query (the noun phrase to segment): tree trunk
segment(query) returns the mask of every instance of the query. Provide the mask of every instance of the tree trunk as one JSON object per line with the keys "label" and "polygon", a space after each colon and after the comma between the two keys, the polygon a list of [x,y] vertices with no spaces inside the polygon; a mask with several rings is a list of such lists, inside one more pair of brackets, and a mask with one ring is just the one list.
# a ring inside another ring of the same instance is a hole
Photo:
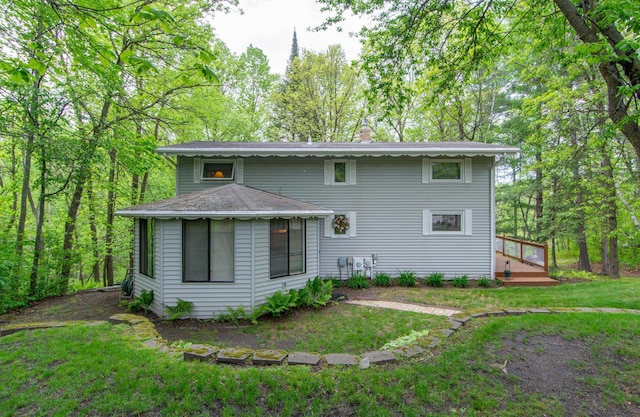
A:
{"label": "tree trunk", "polygon": [[543,191],[543,172],[541,167],[542,165],[542,156],[541,152],[537,152],[535,156],[537,164],[535,183],[536,181],[535,198],[535,208],[534,212],[536,236],[535,240],[538,242],[541,240],[542,231],[543,209],[544,202]]}
{"label": "tree trunk", "polygon": [[592,272],[588,249],[588,245],[586,233],[586,217],[583,203],[584,199],[583,195],[584,191],[581,182],[581,177],[579,163],[581,159],[577,154],[579,151],[577,140],[577,133],[573,129],[570,136],[570,142],[572,147],[576,153],[571,164],[572,175],[575,186],[574,187],[576,194],[575,201],[577,217],[576,238],[579,248],[579,255],[578,268],[583,271]]}
{"label": "tree trunk", "polygon": [[603,142],[601,149],[602,159],[601,166],[603,178],[602,184],[604,189],[603,204],[604,216],[606,220],[604,237],[608,242],[607,258],[609,266],[608,275],[613,278],[619,278],[619,269],[618,248],[617,231],[618,227],[617,222],[616,188],[612,164],[608,146]]}
{"label": "tree trunk", "polygon": [[109,153],[110,161],[111,163],[109,173],[108,186],[106,230],[105,237],[105,247],[106,251],[105,260],[105,279],[108,287],[114,284],[114,269],[113,246],[113,230],[115,207],[116,192],[115,191],[116,186],[115,182],[116,178],[117,158],[117,152],[115,149],[111,149]]}
{"label": "tree trunk", "polygon": [[[553,0],[556,5],[576,32],[578,36],[584,43],[591,44],[600,43],[602,37],[608,42],[612,49],[612,55],[609,60],[599,64],[599,71],[607,86],[608,116],[619,127],[623,134],[635,150],[636,156],[640,162],[640,125],[637,117],[633,117],[629,112],[630,101],[625,103],[620,91],[628,85],[635,86],[640,85],[640,59],[637,54],[619,49],[618,45],[626,40],[612,23],[606,21],[606,16],[599,15],[590,10],[578,11],[572,0]],[[640,94],[636,93],[634,98],[638,98]],[[625,76],[628,80],[626,83]]]}
{"label": "tree trunk", "polygon": [[46,183],[46,173],[47,169],[46,158],[44,147],[41,147],[41,154],[40,187],[40,192],[36,220],[36,234],[34,246],[34,253],[30,277],[29,295],[34,295],[36,291],[38,283],[39,269],[40,262],[45,246],[43,234],[43,228],[45,213]]}
{"label": "tree trunk", "polygon": [[100,257],[98,233],[96,222],[96,217],[95,200],[93,192],[93,181],[89,180],[89,185],[87,189],[87,194],[89,210],[89,221],[93,255],[92,276],[92,280],[97,283],[101,282]]}

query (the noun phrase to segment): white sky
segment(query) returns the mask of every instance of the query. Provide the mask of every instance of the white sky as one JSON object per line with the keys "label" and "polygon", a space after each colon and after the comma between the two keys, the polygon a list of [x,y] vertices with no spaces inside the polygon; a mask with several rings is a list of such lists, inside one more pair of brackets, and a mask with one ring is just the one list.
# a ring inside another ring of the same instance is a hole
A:
{"label": "white sky", "polygon": [[216,33],[232,52],[239,55],[250,45],[261,49],[268,58],[272,72],[283,74],[290,56],[294,27],[297,33],[299,50],[305,49],[318,52],[325,51],[330,45],[341,44],[348,61],[356,59],[361,49],[359,40],[349,35],[349,32],[357,32],[361,26],[358,19],[352,18],[342,25],[344,30],[340,33],[334,28],[319,32],[309,32],[307,28],[317,26],[322,23],[327,15],[320,12],[321,6],[313,0],[239,0],[239,7],[244,10],[244,14],[234,11],[228,14],[218,14],[214,17],[213,24]]}

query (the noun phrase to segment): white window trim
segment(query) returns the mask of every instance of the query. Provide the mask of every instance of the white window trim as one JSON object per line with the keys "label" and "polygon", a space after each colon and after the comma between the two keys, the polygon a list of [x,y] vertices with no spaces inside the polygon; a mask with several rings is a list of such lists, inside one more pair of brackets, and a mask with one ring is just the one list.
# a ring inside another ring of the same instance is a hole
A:
{"label": "white window trim", "polygon": [[[355,211],[340,211],[342,212],[337,212],[333,215],[324,219],[324,237],[329,238],[342,239],[353,238],[357,237],[356,230],[356,222],[357,216]],[[333,218],[338,215],[345,215],[349,221],[349,228],[345,234],[336,234],[332,226]]]}
{"label": "white window trim", "polygon": [[[237,183],[242,184],[244,179],[243,170],[243,159],[209,159],[193,158],[193,171],[194,183],[208,182],[213,181],[234,181]],[[228,163],[233,164],[232,173],[232,178],[222,178],[218,179],[214,178],[207,178],[203,177],[203,171],[205,163]]]}
{"label": "white window trim", "polygon": [[[451,159],[443,158],[439,159],[423,158],[422,163],[422,183],[472,183],[472,158],[465,158]],[[434,162],[449,162],[460,163],[461,167],[461,179],[433,179],[432,164]]]}
{"label": "white window trim", "polygon": [[[324,161],[324,185],[343,186],[356,185],[356,160],[350,159],[332,159]],[[335,182],[335,163],[346,163],[346,175],[345,182]]]}
{"label": "white window trim", "polygon": [[[423,212],[423,221],[422,234],[426,236],[433,235],[458,236],[468,236],[472,235],[472,210],[469,209],[465,210],[431,210],[425,209]],[[461,215],[461,231],[432,231],[432,217],[434,213],[437,215]]]}

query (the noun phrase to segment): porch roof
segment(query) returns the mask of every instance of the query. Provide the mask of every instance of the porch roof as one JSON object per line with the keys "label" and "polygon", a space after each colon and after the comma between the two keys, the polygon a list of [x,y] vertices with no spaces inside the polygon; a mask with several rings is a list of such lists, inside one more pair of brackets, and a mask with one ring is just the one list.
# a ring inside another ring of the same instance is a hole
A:
{"label": "porch roof", "polygon": [[214,157],[247,157],[256,156],[269,157],[278,156],[285,157],[290,156],[305,157],[310,156],[321,157],[398,156],[431,157],[445,156],[454,157],[466,157],[483,156],[492,157],[510,155],[514,155],[520,152],[518,147],[476,142],[231,142],[195,141],[191,142],[160,147],[155,150],[163,156]]}
{"label": "porch roof", "polygon": [[327,217],[334,214],[332,210],[312,204],[241,185],[234,183],[159,201],[144,204],[118,210],[115,214],[126,217],[135,217],[169,219],[171,218],[194,219],[204,218],[219,219],[233,218],[237,219],[274,218],[294,218]]}

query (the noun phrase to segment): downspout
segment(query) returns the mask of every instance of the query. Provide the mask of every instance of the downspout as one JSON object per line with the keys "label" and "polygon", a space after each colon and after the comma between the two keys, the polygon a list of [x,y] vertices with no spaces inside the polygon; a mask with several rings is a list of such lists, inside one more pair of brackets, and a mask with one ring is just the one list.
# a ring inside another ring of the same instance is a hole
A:
{"label": "downspout", "polygon": [[490,216],[491,220],[490,243],[491,274],[491,278],[495,280],[496,264],[496,254],[495,250],[496,238],[496,216],[495,189],[495,171],[496,159],[497,158],[493,157],[490,172]]}
{"label": "downspout", "polygon": [[250,284],[250,297],[251,309],[253,313],[255,310],[255,250],[255,219],[251,219],[251,240],[250,244],[251,248],[250,275],[251,273]]}

